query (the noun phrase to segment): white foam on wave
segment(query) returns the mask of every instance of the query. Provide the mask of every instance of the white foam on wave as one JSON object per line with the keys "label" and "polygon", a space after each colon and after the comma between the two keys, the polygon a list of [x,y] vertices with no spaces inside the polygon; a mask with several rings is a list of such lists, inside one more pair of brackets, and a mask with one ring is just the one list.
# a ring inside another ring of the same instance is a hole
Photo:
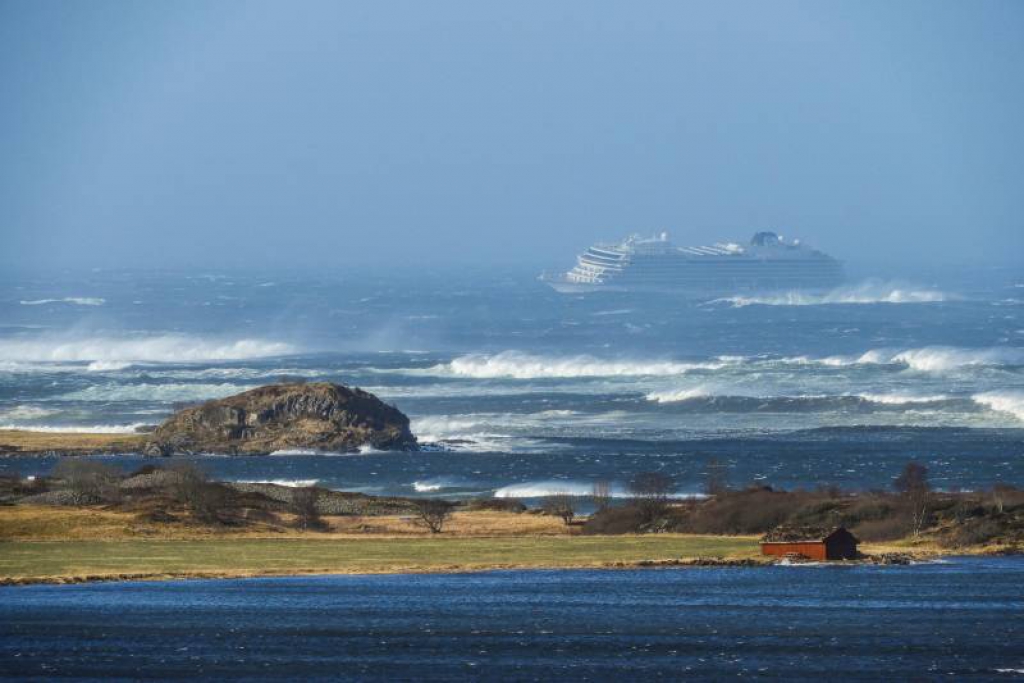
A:
{"label": "white foam on wave", "polygon": [[1024,349],[1015,347],[970,348],[946,346],[929,346],[909,349],[872,349],[859,355],[816,357],[804,356],[786,357],[764,362],[800,365],[817,365],[835,367],[843,367],[859,365],[900,365],[912,370],[924,372],[943,372],[965,367],[977,366],[1024,365]]}
{"label": "white foam on wave", "polygon": [[497,433],[489,429],[486,416],[475,416],[455,417],[436,415],[416,417],[411,420],[410,429],[421,443],[442,442],[467,442],[468,446],[457,444],[448,444],[455,448],[483,452],[493,452],[502,450],[501,441],[509,439],[511,435],[506,433]]}
{"label": "white foam on wave", "polygon": [[269,480],[237,480],[236,483],[243,484],[270,484],[287,487],[298,488],[303,488],[315,486],[319,480],[317,479],[271,479]]}
{"label": "white foam on wave", "polygon": [[21,300],[19,303],[26,306],[33,306],[44,305],[54,303],[65,303],[83,306],[100,306],[105,304],[105,299],[97,297],[65,297],[63,298],[52,298],[33,300]]}
{"label": "white foam on wave", "polygon": [[[498,488],[492,495],[496,498],[540,498],[559,495],[567,495],[580,497],[591,496],[593,492],[594,484],[590,482],[559,480],[541,480],[512,484]],[[613,498],[629,498],[633,496],[626,486],[613,482],[610,486],[609,496]],[[688,492],[675,492],[669,498],[680,500],[705,498],[704,494]]]}
{"label": "white foam on wave", "polygon": [[415,491],[421,493],[431,493],[449,489],[463,489],[471,485],[469,481],[460,477],[434,477],[429,479],[413,481],[412,486]]}
{"label": "white foam on wave", "polygon": [[722,359],[706,362],[691,363],[674,361],[606,360],[587,355],[560,357],[539,356],[515,351],[505,351],[494,355],[474,354],[463,356],[430,369],[434,374],[481,379],[496,379],[500,378],[517,379],[562,378],[632,376],[667,376],[684,374],[695,370],[708,369],[712,370],[724,367],[729,361]]}
{"label": "white foam on wave", "polygon": [[943,394],[929,395],[916,395],[896,393],[884,394],[861,393],[854,396],[869,402],[886,405],[908,405],[933,403],[946,401],[951,399],[951,397]]}
{"label": "white foam on wave", "polygon": [[991,410],[1012,415],[1018,420],[1024,421],[1024,391],[992,391],[975,394],[972,398],[975,402]]}
{"label": "white foam on wave", "polygon": [[0,419],[5,420],[35,420],[45,418],[59,413],[61,411],[35,406],[21,404],[23,405],[16,405],[8,409],[0,410]]}
{"label": "white foam on wave", "polygon": [[885,304],[913,304],[943,302],[951,298],[947,293],[933,289],[920,289],[894,283],[868,281],[852,287],[841,287],[823,294],[817,294],[795,291],[767,295],[737,296],[716,300],[712,303],[723,302],[738,307],[755,305],[778,306],[797,306]]}
{"label": "white foam on wave", "polygon": [[102,372],[119,371],[131,367],[132,363],[128,362],[114,361],[94,361],[89,363],[86,369],[89,372]]}
{"label": "white foam on wave", "polygon": [[149,402],[175,402],[207,400],[226,397],[253,387],[228,383],[212,384],[214,383],[130,384],[109,383],[90,386],[61,396],[62,400],[98,402],[138,401]]}
{"label": "white foam on wave", "polygon": [[287,343],[255,339],[219,339],[180,335],[160,335],[143,337],[88,337],[73,339],[54,337],[31,340],[19,339],[0,340],[0,360],[18,362],[46,362],[61,363],[72,362],[127,363],[138,362],[183,363],[250,359],[285,355],[296,352],[296,348]]}
{"label": "white foam on wave", "polygon": [[699,398],[703,398],[712,395],[710,391],[704,386],[690,388],[651,392],[646,395],[646,400],[659,403],[666,403],[681,402]]}
{"label": "white foam on wave", "polygon": [[1,430],[16,430],[46,433],[84,433],[107,434],[136,434],[138,428],[145,426],[144,422],[127,425],[74,425],[52,426],[42,426],[18,424],[6,424],[0,425]]}
{"label": "white foam on wave", "polygon": [[968,366],[985,366],[1014,365],[1024,363],[1024,349],[1004,347],[980,348],[969,348],[934,346],[906,350],[893,354],[886,359],[884,352],[870,352],[862,357],[863,362],[871,362],[878,357],[883,362],[903,364],[913,370],[928,372],[941,372]]}

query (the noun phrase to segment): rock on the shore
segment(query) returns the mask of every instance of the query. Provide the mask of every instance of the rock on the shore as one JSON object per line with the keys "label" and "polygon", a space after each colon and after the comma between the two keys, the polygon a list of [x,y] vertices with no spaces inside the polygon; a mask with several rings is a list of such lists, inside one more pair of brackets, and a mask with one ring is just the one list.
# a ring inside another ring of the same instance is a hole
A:
{"label": "rock on the shore", "polygon": [[260,454],[289,449],[309,449],[323,451],[353,451],[365,445],[378,449],[411,449],[416,447],[416,440],[409,428],[409,419],[400,411],[367,392],[331,383],[321,382],[269,385],[179,411],[152,433],[144,449],[147,454],[197,453]]}

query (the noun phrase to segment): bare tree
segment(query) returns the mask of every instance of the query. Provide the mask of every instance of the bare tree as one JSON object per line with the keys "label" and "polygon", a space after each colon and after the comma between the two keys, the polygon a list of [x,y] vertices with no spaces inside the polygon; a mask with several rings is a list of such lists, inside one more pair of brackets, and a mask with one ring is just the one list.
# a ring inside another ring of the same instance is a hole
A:
{"label": "bare tree", "polygon": [[667,509],[669,498],[674,488],[674,481],[670,476],[659,472],[647,472],[638,474],[630,483],[629,488],[635,504],[641,512],[646,522],[651,522],[664,514]]}
{"label": "bare tree", "polygon": [[421,525],[426,527],[432,533],[441,533],[445,524],[449,519],[453,511],[453,505],[447,501],[427,498],[416,501],[417,522]]}
{"label": "bare tree", "polygon": [[705,465],[705,473],[704,492],[709,496],[715,496],[728,491],[727,472],[727,466],[722,462],[716,458],[710,458]]}
{"label": "bare tree", "polygon": [[115,502],[120,499],[119,481],[124,477],[120,469],[100,462],[76,459],[63,459],[54,468],[50,476],[60,481],[61,487],[71,494],[71,502],[76,505],[104,502]]}
{"label": "bare tree", "polygon": [[318,505],[320,497],[320,490],[314,487],[294,489],[292,497],[292,505],[295,511],[299,527],[303,529],[318,529],[323,527],[323,522],[320,516]]}
{"label": "bare tree", "polygon": [[219,513],[224,501],[224,490],[217,484],[209,481],[206,472],[195,464],[188,461],[180,461],[173,464],[167,469],[175,475],[171,488],[171,492],[176,501],[185,506],[192,514],[197,519],[208,522],[219,521]]}
{"label": "bare tree", "polygon": [[597,511],[599,512],[609,508],[611,506],[612,494],[612,487],[610,482],[606,480],[598,480],[593,483],[591,497]]}
{"label": "bare tree", "polygon": [[571,525],[576,515],[577,497],[565,492],[558,492],[553,495],[546,497],[542,506],[542,510],[547,514],[561,518],[566,526]]}
{"label": "bare tree", "polygon": [[1014,487],[1000,483],[992,486],[992,499],[993,505],[998,513],[1002,514],[1004,512],[1005,504],[1007,497],[1015,491]]}
{"label": "bare tree", "polygon": [[919,536],[925,524],[928,514],[928,504],[930,496],[930,487],[927,467],[915,461],[909,461],[894,482],[894,488],[904,497],[910,508],[912,533],[915,537]]}

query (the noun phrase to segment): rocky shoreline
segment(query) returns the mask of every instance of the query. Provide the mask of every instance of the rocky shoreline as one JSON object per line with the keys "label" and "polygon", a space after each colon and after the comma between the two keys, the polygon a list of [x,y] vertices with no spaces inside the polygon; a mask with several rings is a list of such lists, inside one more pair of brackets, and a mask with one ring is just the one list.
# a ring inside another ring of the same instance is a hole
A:
{"label": "rocky shoreline", "polygon": [[29,430],[0,430],[0,457],[23,456],[71,457],[75,456],[141,454],[151,456],[190,455],[265,455],[284,450],[307,450],[311,452],[355,452],[364,447],[380,450],[418,450],[418,444],[406,415],[369,392],[328,382],[303,383],[295,382],[263,386],[231,396],[180,410],[155,428],[139,434],[112,434],[36,432]]}

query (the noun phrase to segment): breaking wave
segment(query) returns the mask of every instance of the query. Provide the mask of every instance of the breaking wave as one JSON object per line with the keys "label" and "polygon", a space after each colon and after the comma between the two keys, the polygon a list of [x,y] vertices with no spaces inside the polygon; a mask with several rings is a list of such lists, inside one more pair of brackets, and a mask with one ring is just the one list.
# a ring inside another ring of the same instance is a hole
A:
{"label": "breaking wave", "polygon": [[947,401],[953,398],[949,396],[940,394],[934,395],[915,395],[894,393],[890,394],[877,394],[863,393],[855,395],[859,398],[871,403],[886,405],[909,405],[935,403]]}
{"label": "breaking wave", "polygon": [[214,384],[210,383],[197,384],[191,383],[161,384],[111,384],[94,385],[64,395],[60,398],[67,400],[98,402],[137,401],[146,402],[178,402],[222,398],[253,387],[227,383]]}
{"label": "breaking wave", "polygon": [[446,490],[463,489],[473,486],[472,482],[460,477],[434,477],[429,479],[413,481],[412,488],[419,493],[433,493]]}
{"label": "breaking wave", "polygon": [[[512,484],[496,489],[492,495],[496,498],[540,498],[561,495],[584,497],[593,495],[594,484],[590,482],[557,480],[542,480]],[[619,483],[611,483],[609,493],[611,498],[629,498],[633,496],[626,486]],[[678,492],[668,495],[672,499],[688,499],[705,498],[703,494],[688,492]]]}
{"label": "breaking wave", "polygon": [[[180,335],[164,335],[138,338],[122,337],[93,337],[69,340],[58,338],[31,340],[0,340],[0,360],[19,362],[85,362],[105,364],[127,364],[135,362],[180,363],[203,362],[223,360],[241,360],[285,355],[297,352],[294,346],[286,343],[254,339],[222,340]],[[105,369],[103,365],[96,365],[97,369]]]}
{"label": "breaking wave", "polygon": [[992,391],[974,395],[972,398],[975,402],[994,411],[1011,414],[1020,421],[1024,421],[1024,391]]}
{"label": "breaking wave", "polygon": [[893,352],[882,350],[872,350],[862,355],[858,362],[865,363],[901,364],[912,370],[927,372],[942,372],[969,366],[984,366],[1017,365],[1024,363],[1024,349],[1005,347],[981,348],[970,348],[934,346]]}
{"label": "breaking wave", "polygon": [[0,419],[7,420],[36,420],[55,415],[60,413],[60,411],[37,406],[25,405],[17,405],[5,410],[0,410]]}
{"label": "breaking wave", "polygon": [[586,355],[563,357],[538,356],[514,351],[506,351],[494,355],[474,354],[459,357],[446,364],[435,366],[431,370],[439,374],[480,379],[495,379],[500,378],[523,379],[629,376],[662,376],[677,375],[701,369],[718,370],[727,364],[727,359],[695,363],[664,361],[605,360]]}
{"label": "breaking wave", "polygon": [[807,356],[788,357],[779,359],[775,362],[797,365],[818,365],[836,367],[842,367],[858,365],[897,365],[913,370],[925,372],[942,372],[970,366],[1014,366],[1024,364],[1024,349],[1011,347],[969,348],[945,346],[931,346],[911,349],[873,349],[859,355],[847,356],[832,356],[816,358]]}
{"label": "breaking wave", "polygon": [[669,403],[687,401],[698,398],[708,397],[711,394],[703,387],[696,387],[694,388],[653,392],[646,395],[647,400],[659,403]]}
{"label": "breaking wave", "polygon": [[26,306],[33,306],[44,305],[54,303],[65,303],[84,306],[100,306],[105,304],[105,299],[97,297],[65,297],[63,298],[52,298],[33,300],[21,300],[19,303]]}
{"label": "breaking wave", "polygon": [[795,291],[778,294],[757,296],[737,296],[716,300],[712,303],[728,303],[735,307],[742,307],[754,305],[779,306],[808,306],[846,304],[895,304],[944,302],[950,299],[949,295],[935,289],[914,289],[889,283],[868,282],[852,287],[841,287],[824,294],[813,294]]}
{"label": "breaking wave", "polygon": [[269,484],[294,488],[303,488],[316,486],[319,481],[318,479],[272,479],[268,480],[239,480],[235,483],[244,484]]}

